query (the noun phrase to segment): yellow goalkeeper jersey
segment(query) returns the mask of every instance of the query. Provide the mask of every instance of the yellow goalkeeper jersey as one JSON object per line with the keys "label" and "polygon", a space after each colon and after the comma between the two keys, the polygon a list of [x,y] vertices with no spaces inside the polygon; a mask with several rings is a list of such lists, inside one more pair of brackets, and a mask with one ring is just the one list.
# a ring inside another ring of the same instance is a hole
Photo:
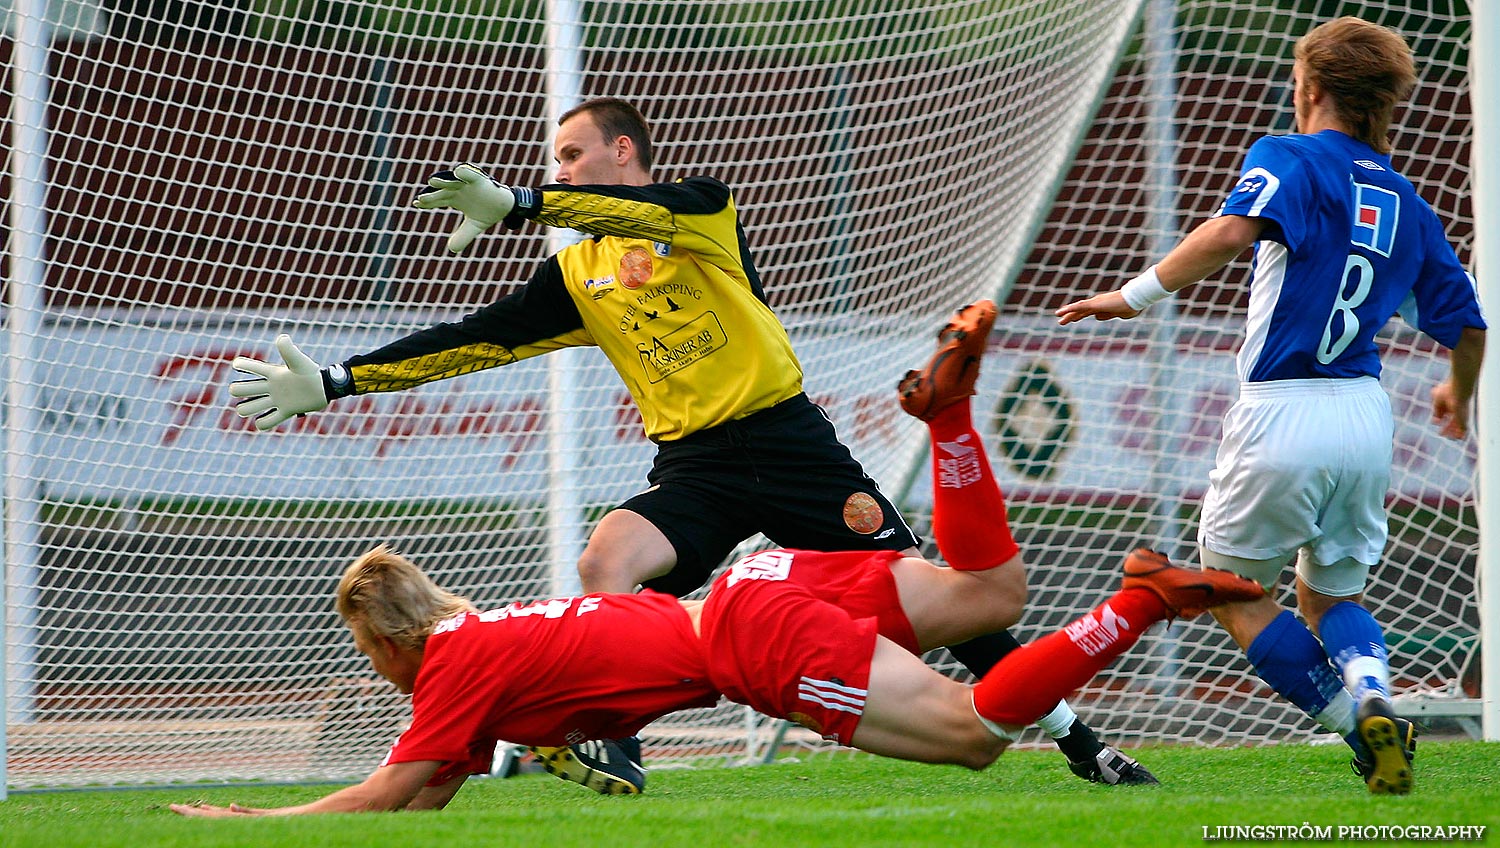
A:
{"label": "yellow goalkeeper jersey", "polygon": [[391,391],[511,363],[564,347],[596,344],[619,372],[642,414],[646,435],[665,442],[766,409],[802,392],[802,372],[785,330],[766,304],[729,188],[712,178],[696,177],[674,183],[643,186],[549,186],[537,193],[522,193],[521,215],[547,225],[573,228],[594,236],[547,259],[523,288],[455,322],[440,324],[346,361],[355,394]]}

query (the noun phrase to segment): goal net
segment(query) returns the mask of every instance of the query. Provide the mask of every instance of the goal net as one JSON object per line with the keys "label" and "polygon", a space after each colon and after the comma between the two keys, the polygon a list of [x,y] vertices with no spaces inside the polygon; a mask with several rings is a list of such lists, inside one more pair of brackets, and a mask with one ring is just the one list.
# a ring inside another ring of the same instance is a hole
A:
{"label": "goal net", "polygon": [[[6,516],[6,784],[17,787],[173,781],[350,779],[368,773],[405,722],[406,704],[358,656],[332,610],[332,589],[348,560],[385,541],[483,608],[565,591],[576,551],[599,515],[643,486],[653,450],[622,385],[595,350],[553,355],[396,394],[360,396],[265,434],[248,429],[229,407],[232,357],[276,358],[270,340],[286,331],[316,360],[333,363],[509,293],[551,249],[540,228],[486,235],[460,259],[442,250],[452,219],[408,207],[428,172],[467,160],[516,185],[547,183],[551,117],[579,96],[616,95],[634,101],[653,122],[661,180],[710,173],[732,186],[773,307],[791,334],[814,396],[868,469],[924,529],[930,509],[923,428],[895,407],[894,382],[931,352],[933,333],[955,306],[989,295],[1005,302],[976,405],[1030,565],[1032,601],[1018,634],[1027,639],[1066,622],[1116,586],[1119,555],[1143,542],[1191,559],[1193,525],[1222,410],[1233,396],[1232,348],[1244,301],[1234,273],[1149,321],[1060,330],[1046,317],[1056,305],[1134,274],[1218,201],[1251,137],[1288,128],[1289,48],[1309,16],[1265,2],[1181,2],[1173,25],[1138,31],[1141,4],[1097,0],[544,3],[500,0],[409,0],[405,3],[53,4],[45,26],[17,0],[4,52],[8,80]],[[1398,329],[1386,379],[1400,417],[1390,557],[1370,594],[1389,631],[1401,690],[1455,692],[1474,641],[1471,455],[1431,433],[1423,397],[1443,360]],[[1197,621],[1156,633],[1076,699],[1080,712],[1115,740],[1235,743],[1314,737],[1308,722],[1269,699],[1221,634]],[[1413,39],[1423,75],[1414,106],[1399,115],[1398,162],[1437,207],[1468,260],[1464,20],[1386,11],[1381,4],[1323,4],[1393,25]],[[666,718],[646,731],[647,762],[756,760],[813,739],[727,705]]]}

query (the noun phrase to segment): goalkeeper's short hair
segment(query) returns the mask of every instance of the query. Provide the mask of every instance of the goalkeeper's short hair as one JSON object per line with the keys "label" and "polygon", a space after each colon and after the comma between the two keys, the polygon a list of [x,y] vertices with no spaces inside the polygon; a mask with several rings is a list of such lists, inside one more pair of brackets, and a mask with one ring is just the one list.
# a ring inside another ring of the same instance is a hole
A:
{"label": "goalkeeper's short hair", "polygon": [[559,125],[580,114],[589,114],[606,138],[611,140],[623,135],[629,137],[634,145],[639,164],[649,174],[654,166],[654,157],[649,126],[644,116],[636,107],[624,100],[612,97],[599,97],[584,102],[564,113],[558,120]]}

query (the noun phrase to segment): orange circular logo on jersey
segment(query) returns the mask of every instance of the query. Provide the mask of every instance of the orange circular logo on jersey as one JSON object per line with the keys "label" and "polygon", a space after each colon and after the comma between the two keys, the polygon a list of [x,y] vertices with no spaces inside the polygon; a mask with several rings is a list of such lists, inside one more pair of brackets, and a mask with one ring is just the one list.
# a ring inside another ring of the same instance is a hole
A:
{"label": "orange circular logo on jersey", "polygon": [[637,289],[648,282],[653,272],[653,262],[650,252],[643,248],[636,247],[630,250],[621,257],[617,276],[623,286],[628,289]]}
{"label": "orange circular logo on jersey", "polygon": [[843,509],[843,518],[847,526],[855,532],[867,535],[877,532],[885,521],[882,509],[873,497],[866,493],[856,492],[846,499]]}

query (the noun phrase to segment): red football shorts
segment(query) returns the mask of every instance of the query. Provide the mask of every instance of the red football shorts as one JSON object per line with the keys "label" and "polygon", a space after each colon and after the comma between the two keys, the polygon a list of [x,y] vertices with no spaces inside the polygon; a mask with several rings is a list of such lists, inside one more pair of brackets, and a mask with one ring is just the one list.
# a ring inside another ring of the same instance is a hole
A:
{"label": "red football shorts", "polygon": [[854,619],[869,617],[876,619],[879,633],[916,656],[922,655],[914,630],[901,605],[896,582],[890,564],[903,556],[899,551],[814,552],[810,551],[792,551],[794,558],[787,577],[788,581],[806,586],[818,597],[843,609]]}
{"label": "red football shorts", "polygon": [[[700,626],[708,658],[709,680],[727,697],[771,716],[789,719],[841,744],[849,745],[864,709],[878,625],[874,618],[852,618],[845,610],[819,599],[808,588],[776,576],[774,569],[734,579],[735,571],[727,572],[717,580],[704,605]],[[772,551],[765,556],[788,555],[786,551]]]}

